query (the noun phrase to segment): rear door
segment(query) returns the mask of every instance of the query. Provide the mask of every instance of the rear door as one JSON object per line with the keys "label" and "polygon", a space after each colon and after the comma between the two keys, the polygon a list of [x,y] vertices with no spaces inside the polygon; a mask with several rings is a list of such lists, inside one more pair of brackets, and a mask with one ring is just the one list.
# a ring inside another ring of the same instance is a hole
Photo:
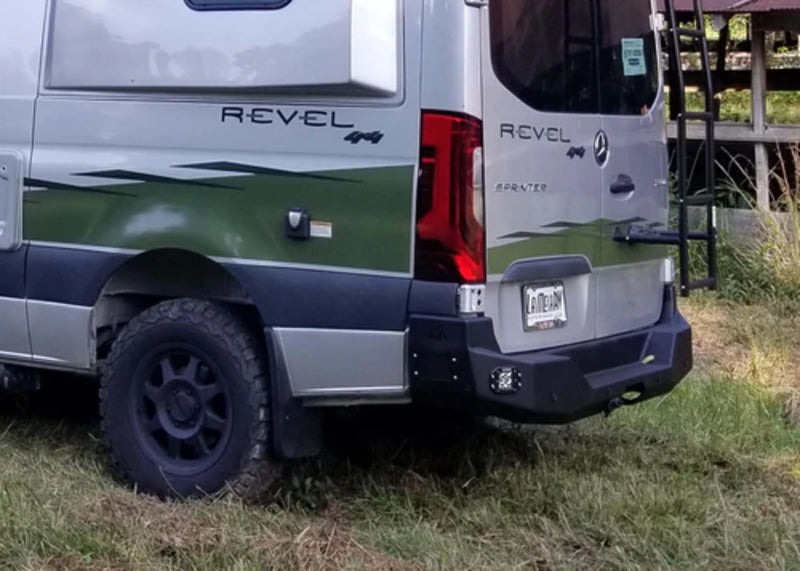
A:
{"label": "rear door", "polygon": [[600,263],[596,271],[598,302],[597,336],[602,337],[650,325],[659,319],[662,302],[662,260],[666,255],[665,248],[642,245],[631,246],[614,242],[614,231],[625,231],[630,224],[654,227],[665,226],[668,217],[667,156],[664,122],[665,114],[660,78],[658,44],[652,26],[653,7],[649,0],[606,0],[600,3],[600,105],[602,124],[609,150],[606,164],[602,168],[603,181],[601,187],[603,220]]}
{"label": "rear door", "polygon": [[[602,126],[597,109],[596,63],[593,47],[593,2],[589,0],[493,0],[485,11],[483,65],[487,245],[489,276],[487,303],[501,348],[508,353],[584,341],[595,336],[596,287],[587,267],[600,255],[599,225],[602,214],[600,167],[593,158],[593,142]],[[540,321],[526,314],[528,309],[540,309]]]}
{"label": "rear door", "polygon": [[659,249],[615,244],[613,232],[633,223],[658,224],[665,222],[666,205],[663,109],[660,101],[656,42],[651,26],[651,0],[492,0],[484,13],[483,70],[487,240],[489,276],[487,303],[502,351],[525,351],[585,341],[656,322],[661,302]]}

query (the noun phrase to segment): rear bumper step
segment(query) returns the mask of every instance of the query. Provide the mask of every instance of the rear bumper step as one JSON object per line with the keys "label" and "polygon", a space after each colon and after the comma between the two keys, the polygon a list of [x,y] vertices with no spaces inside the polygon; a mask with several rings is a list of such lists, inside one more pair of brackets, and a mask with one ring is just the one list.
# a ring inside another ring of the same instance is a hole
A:
{"label": "rear bumper step", "polygon": [[661,319],[652,327],[627,334],[557,349],[505,355],[499,351],[493,332],[492,320],[487,318],[467,319],[414,316],[411,321],[410,354],[411,389],[414,401],[464,409],[527,423],[567,423],[602,412],[610,412],[621,405],[637,403],[668,392],[692,369],[691,327],[676,310],[674,288],[667,286]]}

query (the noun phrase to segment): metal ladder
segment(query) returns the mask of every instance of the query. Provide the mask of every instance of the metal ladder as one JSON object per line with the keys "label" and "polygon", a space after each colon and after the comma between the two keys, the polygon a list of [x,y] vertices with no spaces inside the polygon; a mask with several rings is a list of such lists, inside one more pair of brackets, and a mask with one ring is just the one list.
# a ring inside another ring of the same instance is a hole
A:
{"label": "metal ladder", "polygon": [[[677,97],[672,99],[678,103],[676,118],[677,124],[676,158],[677,164],[678,215],[678,230],[656,230],[634,226],[625,234],[615,236],[616,241],[632,244],[651,244],[674,245],[679,246],[680,290],[681,296],[688,297],[691,291],[701,289],[715,290],[717,286],[717,237],[715,207],[716,192],[714,124],[714,96],[712,74],[709,59],[708,41],[705,32],[705,19],[701,0],[693,0],[694,27],[684,28],[679,27],[673,0],[664,0],[670,35],[670,72],[674,73],[678,89]],[[699,43],[704,78],[705,110],[701,112],[686,111],[686,84],[680,56],[681,42],[685,37]],[[689,188],[689,159],[687,135],[687,125],[688,121],[702,121],[705,126],[704,152],[705,156],[705,193],[692,195]],[[691,280],[689,269],[690,241],[706,242],[707,277]],[[689,206],[704,206],[706,211],[706,229],[702,231],[689,231]]]}

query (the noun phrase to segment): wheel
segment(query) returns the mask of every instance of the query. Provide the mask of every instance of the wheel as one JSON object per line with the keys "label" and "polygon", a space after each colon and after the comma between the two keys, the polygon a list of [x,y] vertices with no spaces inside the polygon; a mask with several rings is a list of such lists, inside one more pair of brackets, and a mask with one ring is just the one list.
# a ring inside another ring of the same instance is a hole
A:
{"label": "wheel", "polygon": [[112,467],[117,474],[144,492],[166,497],[190,497],[215,493],[226,488],[245,496],[255,494],[274,480],[279,470],[268,457],[269,411],[266,361],[261,346],[231,312],[219,305],[205,301],[184,299],[163,302],[147,310],[129,322],[114,343],[102,372],[100,401],[103,434]]}

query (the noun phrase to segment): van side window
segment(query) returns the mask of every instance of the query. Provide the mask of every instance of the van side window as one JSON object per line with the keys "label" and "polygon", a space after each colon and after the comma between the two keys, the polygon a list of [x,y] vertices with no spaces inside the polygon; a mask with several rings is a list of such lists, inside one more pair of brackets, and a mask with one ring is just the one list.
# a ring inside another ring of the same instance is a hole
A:
{"label": "van side window", "polygon": [[291,0],[185,0],[185,3],[194,10],[202,11],[239,10],[278,9],[290,4]]}
{"label": "van side window", "polygon": [[490,5],[492,59],[495,72],[502,83],[525,103],[540,111],[621,115],[636,115],[644,113],[653,105],[659,89],[659,72],[655,35],[651,28],[651,3],[646,0],[540,0],[536,2],[525,0],[497,0]]}

